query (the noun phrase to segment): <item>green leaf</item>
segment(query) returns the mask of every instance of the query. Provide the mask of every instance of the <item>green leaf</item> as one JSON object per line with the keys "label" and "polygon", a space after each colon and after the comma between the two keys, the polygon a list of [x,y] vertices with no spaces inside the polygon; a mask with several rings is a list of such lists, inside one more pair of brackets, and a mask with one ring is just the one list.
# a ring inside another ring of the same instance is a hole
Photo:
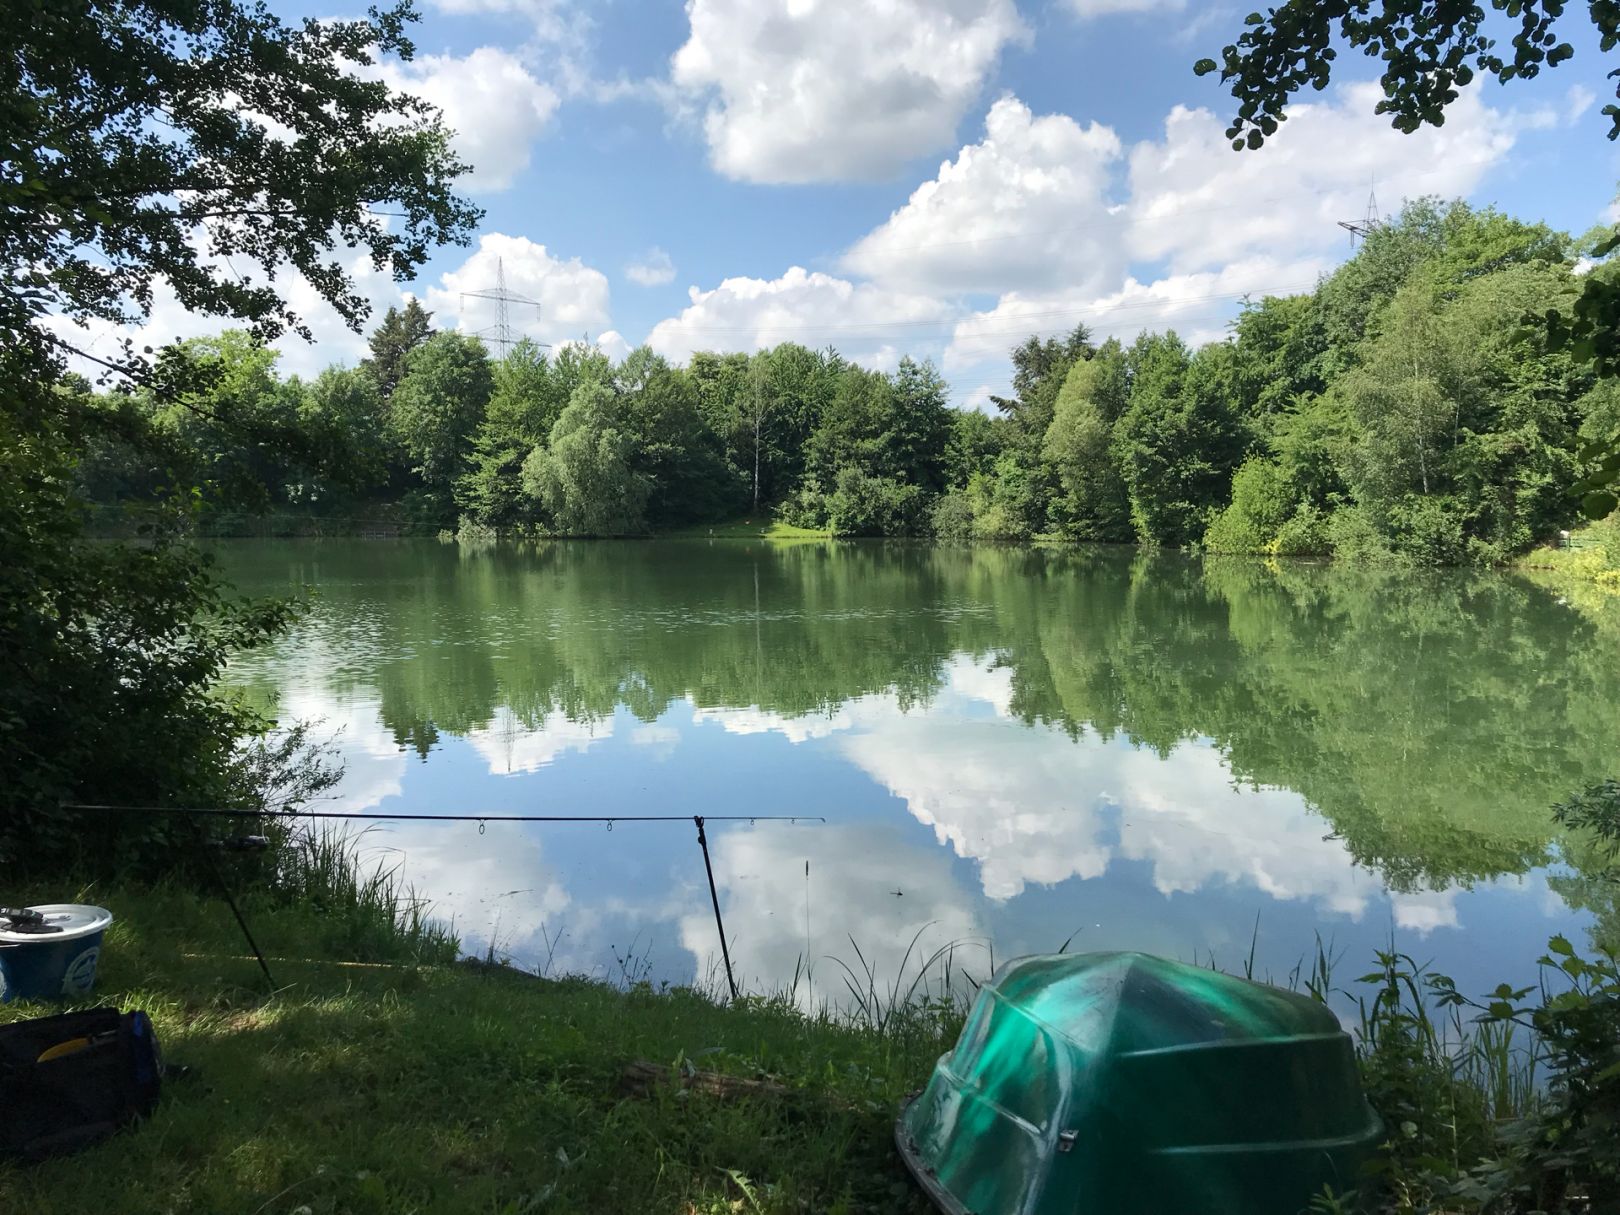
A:
{"label": "green leaf", "polygon": [[1590,256],[1595,257],[1602,257],[1606,256],[1620,246],[1620,229],[1618,229],[1592,249]]}
{"label": "green leaf", "polygon": [[1573,946],[1563,935],[1556,935],[1548,941],[1548,948],[1551,953],[1565,957],[1572,956],[1574,952]]}
{"label": "green leaf", "polygon": [[1194,65],[1193,70],[1195,75],[1202,77],[1214,72],[1218,69],[1218,65],[1216,61],[1210,58],[1204,58],[1197,61]]}
{"label": "green leaf", "polygon": [[1588,494],[1582,499],[1581,506],[1582,513],[1589,519],[1596,520],[1605,518],[1620,507],[1620,498],[1611,492],[1602,491]]}

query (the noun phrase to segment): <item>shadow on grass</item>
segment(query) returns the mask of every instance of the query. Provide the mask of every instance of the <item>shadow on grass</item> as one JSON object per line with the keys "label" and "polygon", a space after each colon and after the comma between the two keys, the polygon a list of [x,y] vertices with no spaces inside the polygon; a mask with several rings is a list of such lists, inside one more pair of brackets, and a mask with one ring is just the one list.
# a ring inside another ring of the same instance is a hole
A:
{"label": "shadow on grass", "polygon": [[[267,997],[255,963],[226,939],[160,935],[134,917],[108,959],[100,1000],[152,1011],[168,1057],[195,1068],[194,1076],[170,1084],[152,1121],[86,1153],[27,1170],[0,1171],[0,1209],[50,1215],[69,1212],[178,1212],[613,1211],[922,1211],[891,1152],[889,1134],[896,1101],[931,1065],[942,1043],[892,1040],[804,1017],[784,1002],[750,1000],[730,1010],[691,990],[618,989],[579,980],[554,981],[457,967],[349,966],[307,961],[276,962],[280,992]],[[634,1058],[777,1081],[798,1096],[713,1096],[666,1084],[626,1097],[619,1081]],[[0,1012],[6,1020],[43,1011],[13,1005]],[[272,953],[278,932],[272,922],[263,934]]]}

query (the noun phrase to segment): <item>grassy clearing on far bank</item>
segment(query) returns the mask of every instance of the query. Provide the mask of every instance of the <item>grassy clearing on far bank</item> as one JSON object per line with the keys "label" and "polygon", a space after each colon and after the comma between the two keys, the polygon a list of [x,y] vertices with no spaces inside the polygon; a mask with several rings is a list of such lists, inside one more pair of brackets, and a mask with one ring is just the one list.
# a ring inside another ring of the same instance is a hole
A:
{"label": "grassy clearing on far bank", "polygon": [[[223,904],[176,891],[89,889],[81,897],[107,905],[118,916],[105,946],[95,1002],[149,1010],[168,1058],[197,1072],[169,1084],[151,1122],[84,1153],[28,1169],[0,1170],[0,1210],[46,1215],[236,1212],[255,1215],[387,1212],[647,1212],[924,1211],[889,1146],[892,1121],[900,1096],[918,1086],[958,1028],[951,1017],[912,1017],[881,1035],[802,1016],[787,1003],[753,1000],[728,1009],[691,990],[618,989],[580,980],[546,981],[498,968],[396,963],[345,964],[322,943],[307,911],[253,905],[249,919],[282,989],[270,997]],[[621,1093],[622,1067],[640,1059],[781,1082],[785,1095],[720,1098],[667,1086],[640,1097]],[[56,1010],[15,1004],[0,1007],[0,1023]]]}
{"label": "grassy clearing on far bank", "polygon": [[1519,558],[1515,565],[1520,571],[1589,583],[1605,590],[1620,592],[1620,514],[1585,526],[1572,532],[1566,548],[1538,548]]}
{"label": "grassy clearing on far bank", "polygon": [[798,527],[773,518],[768,513],[762,512],[757,516],[739,518],[720,523],[700,525],[658,533],[659,538],[687,538],[766,539],[774,541],[819,539],[831,539],[834,534],[829,531]]}

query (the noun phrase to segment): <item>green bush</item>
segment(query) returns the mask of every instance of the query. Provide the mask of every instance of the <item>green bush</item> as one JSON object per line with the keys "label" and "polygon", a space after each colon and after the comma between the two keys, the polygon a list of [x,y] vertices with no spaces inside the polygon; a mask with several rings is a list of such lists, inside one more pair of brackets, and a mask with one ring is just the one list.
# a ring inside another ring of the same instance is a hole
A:
{"label": "green bush", "polygon": [[926,519],[925,496],[920,487],[883,477],[873,476],[856,468],[843,468],[838,474],[834,491],[827,498],[827,524],[835,534],[853,536],[907,536],[921,533]]}
{"label": "green bush", "polygon": [[973,531],[974,538],[981,540],[1014,541],[1028,540],[1033,533],[1028,521],[1006,504],[993,502],[981,513],[975,516]]}
{"label": "green bush", "polygon": [[1262,552],[1266,548],[1267,538],[1254,523],[1237,505],[1233,504],[1216,516],[1203,536],[1202,547],[1209,552],[1234,554]]}
{"label": "green bush", "polygon": [[1041,508],[1033,471],[1016,452],[1007,452],[998,458],[991,474],[976,474],[970,482],[969,492],[974,504],[974,537],[983,540],[1026,540],[1037,531]]}
{"label": "green bush", "polygon": [[974,537],[975,519],[973,502],[966,491],[953,489],[940,496],[936,502],[931,513],[931,522],[933,533],[937,539],[960,542],[970,540]]}
{"label": "green bush", "polygon": [[828,508],[827,499],[818,479],[813,475],[807,475],[797,490],[780,504],[776,512],[777,518],[782,522],[791,526],[813,530],[825,530],[828,526]]}
{"label": "green bush", "polygon": [[1203,546],[1212,552],[1249,553],[1268,551],[1274,539],[1293,514],[1298,497],[1297,490],[1288,474],[1273,461],[1252,457],[1240,467],[1232,480],[1232,502],[1212,522],[1204,534]]}
{"label": "green bush", "polygon": [[965,493],[971,517],[971,539],[989,541],[1020,541],[1029,539],[1035,530],[1030,518],[1030,500],[1027,471],[1011,454],[999,458],[993,472],[974,474]]}
{"label": "green bush", "polygon": [[1504,984],[1481,1000],[1461,994],[1448,976],[1426,973],[1405,954],[1380,952],[1378,970],[1361,978],[1377,992],[1362,1008],[1358,1049],[1367,1098],[1384,1120],[1388,1136],[1369,1172],[1379,1212],[1444,1212],[1460,1215],[1596,1215],[1620,1209],[1620,983],[1615,956],[1606,952],[1583,959],[1565,937],[1551,938],[1537,984],[1516,989]]}
{"label": "green bush", "polygon": [[1416,564],[1430,566],[1460,565],[1468,560],[1470,549],[1465,539],[1461,505],[1447,498],[1407,495],[1391,509],[1389,521],[1390,543],[1394,551],[1409,558]]}
{"label": "green bush", "polygon": [[164,868],[173,839],[189,840],[194,826],[160,816],[68,811],[64,803],[139,805],[243,805],[255,791],[245,787],[238,741],[263,734],[271,723],[242,700],[221,695],[218,684],[234,657],[279,635],[296,616],[295,604],[246,602],[232,593],[215,570],[213,558],[182,539],[197,497],[176,500],[168,507],[173,522],[136,545],[87,540],[72,483],[73,461],[67,440],[42,428],[27,427],[0,411],[0,670],[5,671],[0,711],[0,871],[41,872],[76,862],[90,875],[118,866]]}
{"label": "green bush", "polygon": [[1304,556],[1323,555],[1331,552],[1331,542],[1328,529],[1329,517],[1315,506],[1308,503],[1300,507],[1281,527],[1268,549],[1277,556]]}
{"label": "green bush", "polygon": [[1394,560],[1394,554],[1385,536],[1366,509],[1359,506],[1341,506],[1329,516],[1325,529],[1330,552],[1336,559],[1354,563],[1387,562]]}
{"label": "green bush", "polygon": [[1598,540],[1598,547],[1604,556],[1606,565],[1611,569],[1620,569],[1620,515],[1610,515],[1609,517],[1592,525],[1593,536]]}

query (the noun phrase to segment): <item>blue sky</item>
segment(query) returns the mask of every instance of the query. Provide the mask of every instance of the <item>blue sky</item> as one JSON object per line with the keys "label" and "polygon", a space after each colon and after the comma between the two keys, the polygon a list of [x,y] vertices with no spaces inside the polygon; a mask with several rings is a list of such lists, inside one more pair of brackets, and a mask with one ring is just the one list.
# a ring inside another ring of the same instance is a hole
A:
{"label": "blue sky", "polygon": [[[1345,53],[1333,88],[1305,99],[1281,135],[1260,153],[1233,154],[1220,137],[1231,104],[1215,79],[1195,79],[1189,66],[1234,36],[1247,9],[1177,0],[692,0],[685,7],[642,0],[422,0],[415,63],[388,67],[389,79],[440,104],[475,172],[468,192],[487,212],[474,247],[443,249],[406,290],[425,299],[440,323],[482,329],[494,316],[461,302],[460,291],[492,285],[497,258],[511,288],[543,302],[512,317],[535,337],[552,343],[589,336],[617,355],[644,341],[679,362],[694,349],[749,349],[793,339],[889,367],[904,353],[935,358],[964,408],[1007,389],[1006,350],[1028,332],[1057,333],[1082,320],[1102,335],[1172,327],[1195,341],[1216,338],[1244,295],[1304,289],[1350,251],[1336,220],[1362,216],[1372,186],[1385,213],[1421,193],[1465,198],[1578,232],[1605,217],[1620,169],[1601,108],[1612,94],[1605,60],[1572,8],[1576,59],[1533,81],[1470,88],[1442,130],[1403,137],[1372,113],[1374,62]],[[319,344],[283,343],[285,368],[302,372],[360,357],[361,342],[315,308]],[[151,336],[211,331],[218,325],[159,304]],[[401,287],[366,279],[379,309],[401,299]]]}

